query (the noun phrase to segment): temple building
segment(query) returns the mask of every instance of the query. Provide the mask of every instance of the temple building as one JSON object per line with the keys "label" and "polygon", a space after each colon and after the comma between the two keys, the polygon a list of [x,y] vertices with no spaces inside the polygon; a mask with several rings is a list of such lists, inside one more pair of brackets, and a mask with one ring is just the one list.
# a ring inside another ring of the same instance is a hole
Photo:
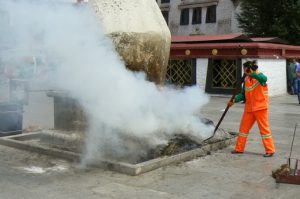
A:
{"label": "temple building", "polygon": [[240,33],[232,33],[234,34],[213,35],[191,36],[172,36],[172,40],[170,56],[170,60],[167,72],[166,82],[172,84],[183,86],[197,85],[204,89],[206,93],[213,94],[231,94],[237,83],[241,78],[242,74],[242,63],[248,60],[256,60],[260,71],[264,73],[268,77],[269,91],[270,96],[285,94],[287,91],[287,79],[286,70],[289,59],[300,57],[300,46],[287,45],[286,42],[278,38],[250,38]]}

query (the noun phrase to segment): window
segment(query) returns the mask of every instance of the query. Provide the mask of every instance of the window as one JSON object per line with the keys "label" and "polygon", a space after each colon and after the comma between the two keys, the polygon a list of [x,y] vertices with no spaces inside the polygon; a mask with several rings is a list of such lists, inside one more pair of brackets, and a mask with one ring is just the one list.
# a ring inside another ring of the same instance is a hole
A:
{"label": "window", "polygon": [[162,11],[162,14],[167,24],[168,24],[169,12],[170,11]]}
{"label": "window", "polygon": [[167,68],[166,79],[166,84],[171,84],[176,85],[182,87],[187,86],[191,86],[196,84],[196,59],[190,59],[184,60],[180,59],[178,60],[169,60],[169,63]]}
{"label": "window", "polygon": [[161,3],[170,3],[170,0],[161,0]]}
{"label": "window", "polygon": [[192,24],[201,24],[201,19],[202,13],[201,15],[202,11],[201,7],[196,7],[198,8],[194,8],[193,11]]}
{"label": "window", "polygon": [[181,12],[180,21],[180,25],[188,25],[189,23],[189,8],[184,8],[186,9],[182,9]]}
{"label": "window", "polygon": [[207,7],[206,19],[206,23],[215,23],[216,21],[216,5],[211,6]]}

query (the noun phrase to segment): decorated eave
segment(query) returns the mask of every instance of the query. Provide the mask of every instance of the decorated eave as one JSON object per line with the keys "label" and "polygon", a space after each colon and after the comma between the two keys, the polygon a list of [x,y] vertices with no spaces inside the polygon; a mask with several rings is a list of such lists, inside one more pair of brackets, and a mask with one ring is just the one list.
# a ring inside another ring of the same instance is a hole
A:
{"label": "decorated eave", "polygon": [[243,58],[268,58],[272,59],[277,58],[284,58],[282,59],[291,58],[300,58],[300,46],[288,45],[285,41],[275,37],[269,38],[250,38],[243,34],[239,33],[234,34],[214,35],[188,36],[172,36],[172,40],[170,56],[171,59],[178,59],[201,58],[226,58],[230,59]]}

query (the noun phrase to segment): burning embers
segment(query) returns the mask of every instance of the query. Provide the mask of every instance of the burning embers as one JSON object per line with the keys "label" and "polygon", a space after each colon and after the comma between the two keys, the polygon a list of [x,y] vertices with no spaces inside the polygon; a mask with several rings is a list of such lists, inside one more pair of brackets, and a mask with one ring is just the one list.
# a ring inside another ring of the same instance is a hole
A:
{"label": "burning embers", "polygon": [[[196,149],[209,144],[220,142],[220,141],[232,138],[235,134],[228,133],[221,129],[219,130],[218,130],[215,137],[211,139],[206,142],[192,135],[182,134],[176,134],[169,140],[168,144],[164,145],[160,145],[158,146],[154,149],[149,151],[148,155],[148,159],[154,159],[160,157],[167,156],[171,156],[186,152],[192,150]],[[210,154],[209,150],[206,154]]]}
{"label": "burning embers", "polygon": [[179,134],[178,135],[174,135],[173,139],[172,137],[171,139],[167,145],[160,149],[158,153],[156,154],[152,154],[155,156],[152,158],[155,158],[163,156],[168,156],[177,154],[190,150],[203,146],[201,144],[196,142],[197,141],[192,140],[192,138],[187,135]]}
{"label": "burning embers", "polygon": [[[218,129],[214,137],[206,141],[201,137],[191,134],[176,132],[178,133],[171,135],[167,135],[162,133],[157,137],[161,138],[160,143],[152,139],[154,138],[134,136],[130,134],[120,133],[115,137],[113,141],[107,142],[102,142],[102,146],[99,146],[98,152],[93,154],[95,155],[92,158],[87,160],[89,162],[93,162],[102,159],[115,161],[128,163],[132,164],[136,164],[158,158],[161,158],[167,156],[172,156],[196,149],[200,149],[204,146],[211,144],[216,143],[230,139],[234,137],[234,134],[229,133],[222,129]],[[205,118],[200,120],[208,126],[214,127],[213,122]],[[210,153],[208,150],[206,154]]]}

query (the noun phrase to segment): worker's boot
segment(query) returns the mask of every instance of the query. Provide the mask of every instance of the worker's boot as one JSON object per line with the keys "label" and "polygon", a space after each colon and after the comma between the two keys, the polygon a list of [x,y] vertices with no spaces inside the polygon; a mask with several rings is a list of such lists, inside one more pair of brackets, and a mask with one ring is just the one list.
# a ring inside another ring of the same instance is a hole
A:
{"label": "worker's boot", "polygon": [[242,154],[244,152],[240,152],[238,151],[234,150],[230,152],[233,154]]}
{"label": "worker's boot", "polygon": [[275,154],[273,153],[267,153],[262,156],[264,157],[271,157]]}

